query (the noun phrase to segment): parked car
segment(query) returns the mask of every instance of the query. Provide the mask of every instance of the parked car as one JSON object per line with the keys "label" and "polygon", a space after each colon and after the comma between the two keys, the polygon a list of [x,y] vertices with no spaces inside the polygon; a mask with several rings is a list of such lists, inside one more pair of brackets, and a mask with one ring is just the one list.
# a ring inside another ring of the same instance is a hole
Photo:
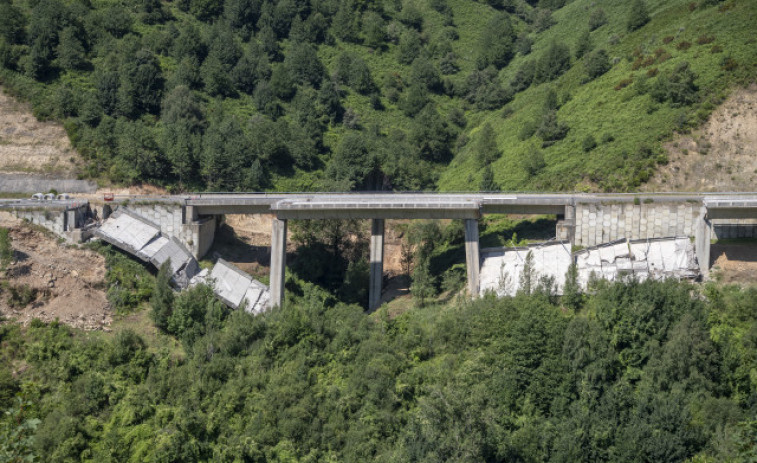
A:
{"label": "parked car", "polygon": [[44,195],[44,199],[50,201],[55,200],[56,196],[54,193],[48,193]]}
{"label": "parked car", "polygon": [[64,193],[62,194],[58,194],[57,196],[57,200],[69,200],[73,198],[68,194]]}
{"label": "parked car", "polygon": [[37,194],[33,194],[30,199],[36,201],[41,201],[45,199],[43,193],[35,193]]}

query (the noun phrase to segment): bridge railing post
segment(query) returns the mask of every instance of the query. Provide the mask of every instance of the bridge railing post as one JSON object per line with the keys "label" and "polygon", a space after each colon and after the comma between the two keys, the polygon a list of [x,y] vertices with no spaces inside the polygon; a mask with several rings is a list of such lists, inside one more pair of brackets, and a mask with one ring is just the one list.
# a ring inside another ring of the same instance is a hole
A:
{"label": "bridge railing post", "polygon": [[369,310],[375,310],[380,306],[382,289],[383,269],[384,240],[385,228],[384,219],[372,219],[371,228],[370,255]]}
{"label": "bridge railing post", "polygon": [[477,219],[465,219],[465,241],[466,263],[468,282],[468,289],[469,295],[473,298],[478,297],[479,291],[480,252],[479,245],[479,232]]}
{"label": "bridge railing post", "polygon": [[272,222],[271,253],[270,278],[270,288],[271,296],[270,303],[271,307],[281,306],[284,300],[284,290],[286,257],[286,245],[287,221],[276,218],[274,218]]}

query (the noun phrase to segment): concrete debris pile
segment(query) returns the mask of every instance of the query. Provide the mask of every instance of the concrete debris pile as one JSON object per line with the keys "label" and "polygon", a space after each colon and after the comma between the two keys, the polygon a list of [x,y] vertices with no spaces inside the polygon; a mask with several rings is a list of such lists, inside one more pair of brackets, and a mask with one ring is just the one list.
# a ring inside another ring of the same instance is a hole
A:
{"label": "concrete debris pile", "polygon": [[212,271],[200,270],[198,263],[192,255],[176,238],[163,236],[158,225],[125,208],[119,208],[108,217],[95,233],[101,239],[152,264],[158,269],[165,262],[170,260],[174,285],[181,290],[202,283],[210,284],[221,301],[235,309],[242,307],[248,312],[257,314],[267,310],[270,298],[270,292],[267,286],[255,280],[249,275],[226,261],[219,259]]}
{"label": "concrete debris pile", "polygon": [[159,226],[154,224],[128,209],[120,208],[109,216],[95,232],[96,236],[113,245],[142,259],[158,268],[165,262],[169,260],[175,285],[180,288],[186,288],[193,277],[198,274],[200,270],[197,261],[187,249],[175,238],[162,236]]}
{"label": "concrete debris pile", "polygon": [[254,279],[248,274],[220,257],[210,273],[206,268],[190,282],[191,286],[202,283],[208,284],[212,286],[217,297],[227,305],[235,309],[244,307],[247,312],[254,314],[262,313],[268,309],[270,298],[270,292],[267,286]]}
{"label": "concrete debris pile", "polygon": [[651,279],[659,280],[668,278],[694,279],[701,275],[693,244],[687,236],[638,240],[619,240],[585,249],[572,254],[567,243],[546,243],[526,247],[487,249],[482,250],[482,263],[480,271],[480,293],[494,292],[498,296],[515,295],[522,285],[522,276],[526,262],[530,260],[533,274],[532,286],[545,277],[553,280],[555,294],[562,294],[566,274],[571,263],[576,262],[579,285],[585,290],[592,276],[612,281],[632,277],[640,281]]}
{"label": "concrete debris pile", "polygon": [[569,243],[559,242],[549,242],[532,246],[508,248],[490,248],[481,250],[482,262],[480,272],[480,291],[481,295],[492,290],[498,297],[515,295],[520,288],[523,271],[527,261],[531,260],[531,268],[536,279],[532,284],[537,285],[539,278],[546,277],[554,280],[556,294],[562,294],[566,273],[572,262],[572,257]]}
{"label": "concrete debris pile", "polygon": [[675,237],[644,240],[619,240],[583,250],[576,253],[576,261],[578,269],[578,281],[582,288],[586,288],[592,273],[601,278],[612,281],[625,277],[632,276],[640,281],[650,279],[661,280],[666,278],[689,279],[694,279],[699,276],[699,268],[695,255],[694,246],[688,237]]}

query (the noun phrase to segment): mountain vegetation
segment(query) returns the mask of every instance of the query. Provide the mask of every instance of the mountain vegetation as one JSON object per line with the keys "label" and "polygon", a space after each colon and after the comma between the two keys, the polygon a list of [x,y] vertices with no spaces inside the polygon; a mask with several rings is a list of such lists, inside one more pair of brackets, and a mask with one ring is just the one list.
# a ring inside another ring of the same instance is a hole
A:
{"label": "mountain vegetation", "polygon": [[644,182],[659,163],[667,162],[660,141],[703,122],[734,85],[752,82],[757,71],[754,25],[757,21],[757,3],[747,0],[636,0],[632,2],[577,0],[366,0],[148,0],[0,0],[0,81],[6,90],[31,102],[37,117],[61,120],[83,160],[83,176],[127,184],[151,182],[177,191],[324,190],[393,189],[397,190],[556,189],[630,190]]}
{"label": "mountain vegetation", "polygon": [[0,455],[4,461],[190,462],[441,461],[587,462],[592,461],[753,461],[757,454],[757,318],[754,311],[755,289],[693,285],[673,281],[598,283],[588,296],[569,291],[560,301],[533,280],[515,298],[492,298],[419,308],[391,318],[384,308],[368,317],[357,305],[345,305],[313,285],[291,278],[289,303],[272,313],[254,317],[242,311],[229,311],[203,286],[166,298],[166,279],[158,275],[153,292],[153,315],[161,333],[146,335],[125,327],[113,334],[76,331],[60,323],[33,322],[27,329],[12,323],[0,324],[0,402],[6,413],[0,417]]}

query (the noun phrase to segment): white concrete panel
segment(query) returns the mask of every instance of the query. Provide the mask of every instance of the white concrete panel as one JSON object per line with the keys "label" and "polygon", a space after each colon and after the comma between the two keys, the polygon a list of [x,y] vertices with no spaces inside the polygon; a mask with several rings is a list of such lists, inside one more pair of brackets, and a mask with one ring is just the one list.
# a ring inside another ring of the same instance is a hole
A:
{"label": "white concrete panel", "polygon": [[520,288],[521,279],[528,253],[532,253],[534,278],[533,285],[538,284],[540,278],[547,277],[554,279],[557,294],[561,294],[565,283],[565,275],[572,261],[569,248],[559,243],[551,243],[523,248],[517,248],[490,250],[482,252],[482,263],[480,271],[480,295],[490,291],[500,296],[515,295]]}

